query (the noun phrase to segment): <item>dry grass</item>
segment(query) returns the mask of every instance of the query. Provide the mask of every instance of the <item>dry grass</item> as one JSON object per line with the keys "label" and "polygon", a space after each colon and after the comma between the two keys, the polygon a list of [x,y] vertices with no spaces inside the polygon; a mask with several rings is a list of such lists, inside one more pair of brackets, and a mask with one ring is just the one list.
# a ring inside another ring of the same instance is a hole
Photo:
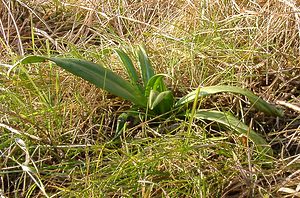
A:
{"label": "dry grass", "polygon": [[[129,137],[118,145],[107,145],[114,133],[116,116],[130,105],[48,64],[43,67],[32,66],[6,77],[7,68],[0,65],[0,137],[1,197],[41,197],[43,193],[30,176],[19,165],[24,163],[34,170],[34,177],[41,180],[47,194],[56,197],[227,197],[300,197],[299,186],[300,179],[299,164],[299,113],[297,109],[285,104],[292,104],[299,108],[300,72],[299,60],[300,46],[299,2],[290,0],[246,1],[229,0],[195,1],[159,1],[155,0],[137,1],[36,1],[2,0],[0,7],[0,63],[16,62],[23,54],[64,54],[65,56],[83,58],[97,62],[102,61],[119,73],[124,75],[114,56],[107,52],[105,48],[131,46],[143,42],[149,51],[150,57],[157,71],[170,74],[174,78],[168,84],[180,95],[199,85],[232,84],[249,88],[271,103],[284,101],[285,118],[280,119],[272,118],[252,111],[245,115],[244,120],[248,123],[253,123],[253,128],[263,134],[271,144],[276,154],[273,159],[258,159],[254,152],[243,147],[239,138],[209,126],[199,126],[194,123],[191,137],[185,137],[186,121],[180,121],[179,127],[162,138],[141,134],[143,130],[149,131],[154,130],[146,123],[140,128],[128,131]],[[223,96],[206,101],[207,106],[229,107],[240,116],[248,110],[241,106],[241,100]],[[25,148],[16,141],[16,136],[26,142]],[[215,140],[218,136],[225,138]],[[12,127],[18,131],[13,133]]]}

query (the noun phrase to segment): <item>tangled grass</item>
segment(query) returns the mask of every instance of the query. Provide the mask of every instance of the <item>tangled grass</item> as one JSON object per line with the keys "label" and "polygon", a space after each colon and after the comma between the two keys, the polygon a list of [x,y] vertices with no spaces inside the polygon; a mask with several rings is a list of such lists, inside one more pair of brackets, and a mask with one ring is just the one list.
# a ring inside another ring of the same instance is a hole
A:
{"label": "tangled grass", "polygon": [[[300,88],[299,43],[300,26],[299,17],[300,2],[291,0],[246,1],[240,0],[185,1],[157,0],[133,1],[85,1],[1,0],[0,5],[0,63],[0,152],[0,176],[1,196],[10,197],[189,197],[299,197],[300,174],[299,169],[299,92]],[[40,67],[33,65],[25,66],[7,76],[10,65],[26,54],[40,54],[47,55],[64,54],[69,57],[83,58],[95,62],[103,62],[116,72],[124,76],[116,57],[105,49],[113,47],[132,46],[141,43],[146,45],[156,70],[171,75],[167,85],[176,90],[176,95],[181,96],[200,85],[228,84],[246,87],[271,103],[276,104],[285,110],[284,118],[273,118],[248,109],[244,105],[245,99],[222,95],[204,100],[198,105],[229,111],[240,117],[251,127],[266,138],[275,152],[273,159],[259,158],[246,139],[223,130],[209,122],[203,124],[193,121],[190,133],[185,133],[190,121],[154,123],[149,121],[127,130],[126,135],[118,144],[108,144],[114,134],[117,116],[129,108],[129,104],[70,75],[48,63]]]}

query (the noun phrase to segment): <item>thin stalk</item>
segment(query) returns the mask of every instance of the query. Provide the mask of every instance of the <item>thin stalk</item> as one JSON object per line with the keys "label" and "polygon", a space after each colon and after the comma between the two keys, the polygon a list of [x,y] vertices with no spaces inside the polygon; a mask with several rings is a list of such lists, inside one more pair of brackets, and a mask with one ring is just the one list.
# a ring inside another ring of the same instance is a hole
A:
{"label": "thin stalk", "polygon": [[45,94],[41,92],[35,83],[30,76],[26,70],[26,68],[25,70],[22,66],[20,67],[22,72],[24,72],[26,76],[32,85],[39,96],[44,103],[45,104],[49,107],[49,103],[46,98]]}
{"label": "thin stalk", "polygon": [[197,106],[198,99],[201,87],[199,86],[196,91],[196,95],[195,98],[193,102],[193,106],[191,110],[191,114],[190,115],[188,128],[187,133],[190,135],[191,128],[193,121]]}
{"label": "thin stalk", "polygon": [[33,22],[32,13],[30,13],[30,19],[31,31],[31,35],[32,49],[33,53],[37,52],[35,50],[35,37],[34,36],[35,32]]}

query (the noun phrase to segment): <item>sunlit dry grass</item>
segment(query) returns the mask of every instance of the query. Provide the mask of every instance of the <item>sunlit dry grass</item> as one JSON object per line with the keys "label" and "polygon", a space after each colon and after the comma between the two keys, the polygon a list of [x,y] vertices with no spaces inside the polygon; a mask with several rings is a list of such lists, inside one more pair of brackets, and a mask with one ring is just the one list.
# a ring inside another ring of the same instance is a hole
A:
{"label": "sunlit dry grass", "polygon": [[129,130],[126,138],[117,144],[108,143],[114,134],[117,115],[129,108],[129,104],[96,88],[48,63],[26,67],[7,76],[8,64],[13,63],[26,54],[48,54],[82,58],[96,62],[101,61],[118,73],[125,76],[116,58],[105,49],[116,47],[129,47],[142,43],[146,45],[151,59],[158,72],[166,73],[173,77],[167,84],[180,96],[199,85],[232,84],[249,88],[271,103],[299,105],[300,74],[299,59],[299,38],[300,30],[298,1],[277,0],[261,1],[178,1],[158,1],[154,0],[138,1],[24,1],[0,1],[0,56],[0,107],[1,195],[5,197],[41,197],[46,194],[55,197],[249,197],[274,197],[299,196],[299,154],[299,111],[287,105],[281,106],[285,111],[285,117],[281,119],[272,118],[246,109],[242,98],[235,99],[231,96],[213,97],[201,104],[210,107],[229,108],[265,137],[272,144],[275,154],[273,159],[258,159],[251,148],[244,147],[242,138],[207,124],[193,123],[191,133],[186,134],[188,121],[181,120],[175,125],[173,121],[158,124],[162,126],[176,126],[171,130],[162,132],[151,122]]}

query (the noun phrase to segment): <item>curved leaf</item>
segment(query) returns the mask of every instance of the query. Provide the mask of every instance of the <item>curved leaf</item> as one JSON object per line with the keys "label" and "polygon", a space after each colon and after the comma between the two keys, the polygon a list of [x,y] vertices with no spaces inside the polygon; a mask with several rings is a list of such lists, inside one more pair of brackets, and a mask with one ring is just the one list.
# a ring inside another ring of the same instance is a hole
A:
{"label": "curved leaf", "polygon": [[[200,88],[200,91],[198,97],[208,96],[209,95],[224,92],[228,92],[236,94],[240,94],[246,96],[253,105],[254,107],[263,112],[270,115],[280,116],[281,117],[283,116],[283,112],[279,109],[265,101],[251,92],[245,89],[238,87],[226,85],[222,85],[218,86],[211,86]],[[196,95],[196,91],[193,91],[188,94],[176,102],[175,107],[178,107],[184,104],[191,102],[195,99]]]}
{"label": "curved leaf", "polygon": [[143,107],[147,107],[147,100],[145,96],[140,92],[140,90],[110,70],[98,64],[83,60],[71,58],[49,58],[41,56],[30,56],[23,58],[20,62],[25,64],[42,62],[48,60],[52,61],[59,66],[73,74],[82,78],[95,85],[100,88],[104,89],[110,93],[130,101],[135,104]]}
{"label": "curved leaf", "polygon": [[142,74],[144,85],[145,86],[146,86],[150,78],[155,75],[155,73],[153,69],[150,61],[148,57],[145,49],[144,46],[140,45],[137,51],[138,58],[139,60],[139,64]]}
{"label": "curved leaf", "polygon": [[154,107],[154,111],[160,113],[158,114],[163,114],[169,112],[173,107],[174,103],[174,99],[173,95],[171,91],[165,91],[161,93],[157,96],[159,97],[157,98],[162,97],[162,100],[158,103],[156,107]]}
{"label": "curved leaf", "polygon": [[165,84],[163,80],[163,77],[171,77],[165,74],[157,74],[153,76],[149,79],[145,88],[145,94],[144,94],[147,98],[149,95],[151,90],[155,90],[160,92],[167,91],[166,85]]}
{"label": "curved leaf", "polygon": [[145,96],[148,97],[148,105],[150,109],[155,111],[157,114],[161,114],[165,113],[169,111],[173,108],[174,103],[174,99],[173,94],[170,90],[167,90],[167,88],[163,80],[163,77],[169,77],[168,75],[164,74],[158,74],[151,77],[148,82],[145,91]]}
{"label": "curved leaf", "polygon": [[264,138],[255,132],[242,122],[229,113],[219,112],[221,111],[207,110],[199,110],[195,112],[194,118],[199,119],[207,120],[216,122],[224,126],[229,129],[233,130],[233,132],[247,136],[257,147],[259,151],[264,152],[272,156],[273,152],[271,148],[268,144],[264,139]]}
{"label": "curved leaf", "polygon": [[117,54],[119,58],[122,62],[125,67],[130,78],[132,82],[135,86],[139,87],[140,90],[142,90],[142,89],[139,83],[138,84],[139,79],[138,74],[131,59],[130,58],[123,50],[119,49],[114,49],[114,50]]}
{"label": "curved leaf", "polygon": [[[152,110],[165,99],[169,98],[169,95],[172,94],[171,91],[157,92],[159,91],[151,90],[150,93],[149,99],[149,103],[148,105],[151,110]],[[170,104],[171,108],[173,104]],[[163,105],[166,106],[166,104]]]}

